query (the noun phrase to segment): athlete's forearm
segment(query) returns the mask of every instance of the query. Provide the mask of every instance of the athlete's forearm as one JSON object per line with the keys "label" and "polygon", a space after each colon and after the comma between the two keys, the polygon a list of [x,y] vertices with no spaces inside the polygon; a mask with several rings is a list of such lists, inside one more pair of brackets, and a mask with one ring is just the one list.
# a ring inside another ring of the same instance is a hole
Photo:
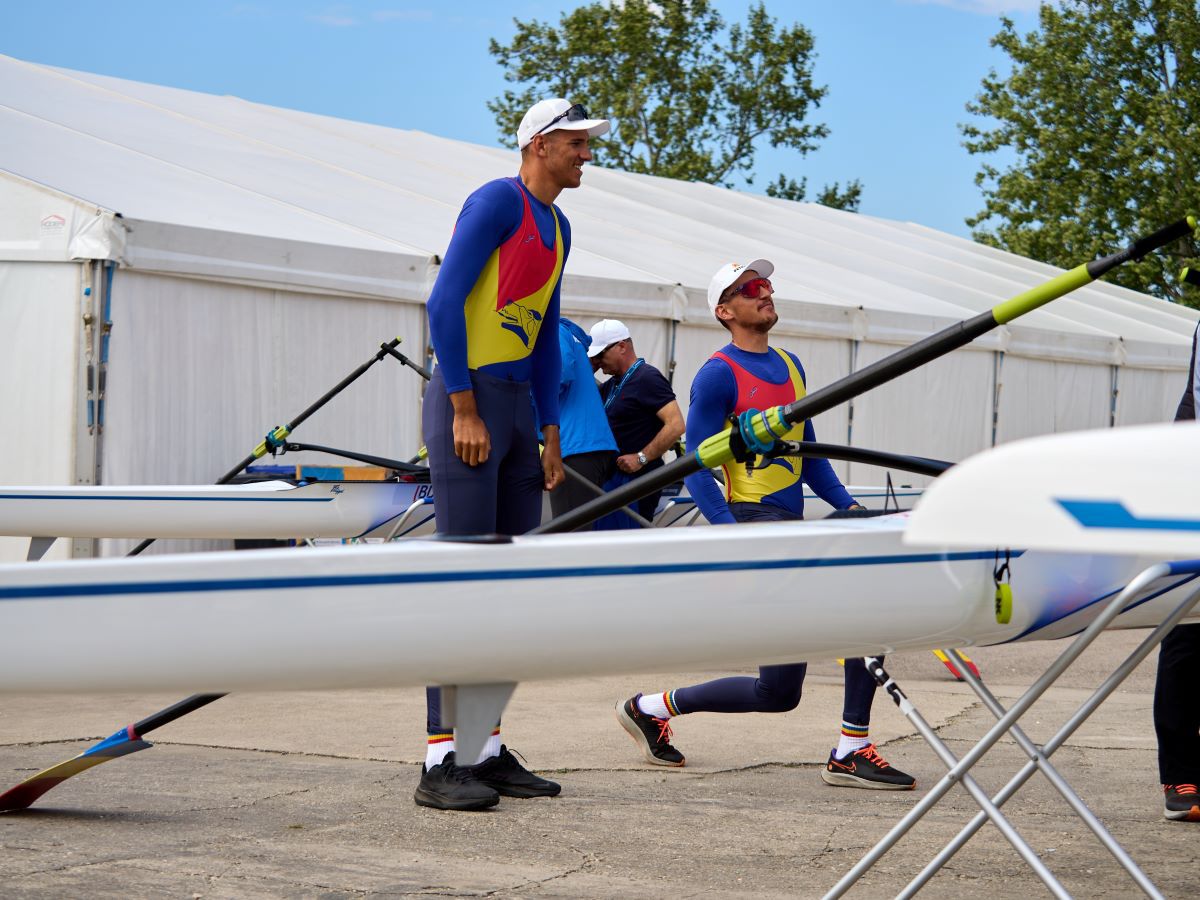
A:
{"label": "athlete's forearm", "polygon": [[684,422],[677,403],[673,401],[663,410],[659,410],[659,417],[664,420],[664,424],[642,451],[649,461],[662,457],[670,448],[684,434]]}
{"label": "athlete's forearm", "polygon": [[707,521],[713,524],[732,524],[736,522],[729,509],[721,488],[710,470],[703,469],[685,478],[685,484],[690,494]]}

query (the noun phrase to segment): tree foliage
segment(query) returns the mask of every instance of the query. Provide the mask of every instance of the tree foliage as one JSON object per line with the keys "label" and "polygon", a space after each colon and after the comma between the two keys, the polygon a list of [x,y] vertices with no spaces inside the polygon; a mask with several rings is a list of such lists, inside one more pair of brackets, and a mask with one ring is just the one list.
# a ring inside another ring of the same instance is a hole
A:
{"label": "tree foliage", "polygon": [[[564,14],[557,25],[514,19],[517,31],[509,45],[492,40],[489,49],[515,87],[489,103],[502,137],[508,142],[525,111],[540,98],[559,95],[584,104],[592,114],[611,119],[614,130],[593,144],[596,163],[628,171],[730,186],[737,176],[746,184],[753,184],[755,151],[761,141],[807,154],[829,133],[825,125],[805,122],[828,90],[813,83],[814,36],[800,24],[780,28],[761,2],[749,10],[745,24],[726,25],[709,0],[599,0]],[[820,202],[856,209],[862,186],[855,180],[843,192],[836,183],[822,190]],[[804,199],[807,184],[781,176],[767,192],[792,199]]]}
{"label": "tree foliage", "polygon": [[[1200,8],[1195,0],[1064,0],[1058,5],[1042,4],[1038,29],[1022,37],[1007,17],[992,42],[1012,59],[1012,72],[1004,78],[991,71],[968,112],[992,119],[995,127],[961,126],[968,151],[975,154],[1014,153],[1016,161],[1003,170],[985,162],[975,178],[985,194],[985,209],[967,221],[979,241],[1063,267],[1070,267],[1200,208]],[[1182,292],[1175,278],[1185,259],[1200,249],[1192,238],[1117,270],[1111,279],[1129,287],[1197,305],[1194,288]]]}

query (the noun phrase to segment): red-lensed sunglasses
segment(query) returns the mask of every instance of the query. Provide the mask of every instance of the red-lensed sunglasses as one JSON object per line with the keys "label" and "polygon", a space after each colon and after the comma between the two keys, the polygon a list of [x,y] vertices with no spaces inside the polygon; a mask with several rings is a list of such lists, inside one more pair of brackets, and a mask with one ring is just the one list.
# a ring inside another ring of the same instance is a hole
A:
{"label": "red-lensed sunglasses", "polygon": [[764,288],[770,294],[773,290],[772,285],[769,279],[762,277],[758,277],[746,282],[740,286],[732,290],[726,299],[731,299],[735,296],[739,295],[749,299],[757,299]]}

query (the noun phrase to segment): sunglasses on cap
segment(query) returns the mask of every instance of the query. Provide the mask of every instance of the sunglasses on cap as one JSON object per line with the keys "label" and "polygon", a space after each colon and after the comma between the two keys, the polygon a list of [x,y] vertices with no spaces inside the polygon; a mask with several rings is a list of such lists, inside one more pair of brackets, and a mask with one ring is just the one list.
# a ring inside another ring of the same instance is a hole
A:
{"label": "sunglasses on cap", "polygon": [[757,299],[764,288],[770,294],[773,290],[772,285],[769,279],[762,277],[757,277],[746,282],[740,286],[731,290],[721,301],[730,300],[739,295],[748,299]]}
{"label": "sunglasses on cap", "polygon": [[534,134],[541,134],[561,120],[565,119],[570,122],[586,120],[590,117],[582,104],[574,104],[565,111],[551,119],[551,120]]}

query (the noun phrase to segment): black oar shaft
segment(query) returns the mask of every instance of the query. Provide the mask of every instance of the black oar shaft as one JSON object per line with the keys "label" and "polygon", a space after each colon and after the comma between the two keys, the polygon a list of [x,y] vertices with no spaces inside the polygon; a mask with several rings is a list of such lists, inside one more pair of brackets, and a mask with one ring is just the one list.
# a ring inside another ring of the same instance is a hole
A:
{"label": "black oar shaft", "polygon": [[[269,451],[271,442],[282,443],[289,433],[367,371],[372,366],[394,350],[402,339],[398,337],[380,345],[380,349],[369,359],[363,363],[317,400],[291,420],[290,424],[276,427],[255,450],[217,480],[215,484],[225,484],[230,482],[248,466]],[[155,539],[151,538],[142,541],[125,555],[136,556],[154,543]]]}
{"label": "black oar shaft", "polygon": [[1195,217],[1188,216],[1166,226],[1147,236],[1137,239],[1126,249],[1086,264],[1086,268],[1093,279],[1097,278],[1124,262],[1140,260],[1149,253],[1183,237],[1189,236],[1196,230],[1197,224]]}
{"label": "black oar shaft", "polygon": [[[853,374],[797,401],[784,408],[784,415],[790,424],[810,418],[941,355],[968,343],[998,324],[989,310],[963,322],[957,323]],[[610,512],[615,508],[679,481],[705,467],[701,460],[702,453],[699,449],[661,468],[534,529],[531,534],[571,531]]]}
{"label": "black oar shaft", "polygon": [[[400,342],[400,337],[381,345],[379,351],[349,374],[317,400],[296,416],[286,425],[278,427],[271,432],[269,438],[281,441],[297,427],[331,400],[368,370],[373,365],[391,353]],[[216,484],[224,484],[230,482],[248,466],[269,451],[269,442],[265,440],[255,450],[217,480]],[[407,363],[407,358],[401,360]]]}
{"label": "black oar shaft", "polygon": [[[787,455],[841,460],[895,469],[933,477],[937,477],[953,466],[953,463],[934,459],[818,442],[799,442],[790,446]],[[797,452],[790,452],[793,447]]]}
{"label": "black oar shaft", "polygon": [[427,381],[431,380],[432,375],[429,370],[413,361],[405,355],[397,351],[393,348],[389,348],[388,353],[406,366],[410,367],[419,374]]}
{"label": "black oar shaft", "polygon": [[954,324],[811,394],[785,407],[784,416],[791,425],[812,418],[821,413],[958,348],[963,346],[989,331],[998,324],[991,310]]}
{"label": "black oar shaft", "polygon": [[[1188,216],[1134,242],[1126,249],[1067,271],[984,312],[947,328],[787,406],[763,412],[760,439],[765,440],[771,436],[772,425],[790,427],[966,344],[1000,324],[1008,322],[1089,283],[1124,262],[1138,259],[1172,241],[1193,233],[1197,227],[1196,217]],[[702,469],[725,464],[734,457],[727,431],[707,439],[693,452],[652,473],[637,479],[533,530],[532,534],[571,531],[612,511],[619,506],[663,488]]]}
{"label": "black oar shaft", "polygon": [[133,724],[132,729],[136,735],[140,737],[159,727],[175,720],[225,696],[223,693],[204,693],[191,696],[151,715]]}

